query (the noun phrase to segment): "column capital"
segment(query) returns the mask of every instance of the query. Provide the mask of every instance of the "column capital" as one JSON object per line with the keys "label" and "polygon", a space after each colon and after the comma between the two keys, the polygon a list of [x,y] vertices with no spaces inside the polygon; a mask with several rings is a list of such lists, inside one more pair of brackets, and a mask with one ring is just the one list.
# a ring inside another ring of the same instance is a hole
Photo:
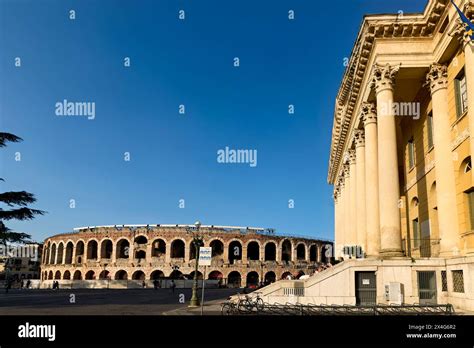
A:
{"label": "column capital", "polygon": [[430,87],[431,94],[433,94],[440,89],[446,89],[448,85],[448,70],[447,66],[441,64],[435,63],[430,66],[430,69],[426,77],[426,85]]}
{"label": "column capital", "polygon": [[356,164],[356,151],[354,149],[350,149],[348,152],[349,156],[349,164],[352,165]]}
{"label": "column capital", "polygon": [[354,134],[354,139],[356,148],[365,146],[365,134],[364,130],[359,130],[361,129],[357,130],[356,130]]}
{"label": "column capital", "polygon": [[[449,36],[459,39],[458,40],[463,47],[463,48],[469,44],[473,44],[473,35],[474,33],[470,32],[468,25],[459,18],[455,19],[455,24],[452,30],[449,34]],[[464,7],[462,11],[470,21],[470,22],[474,24],[474,21],[472,20],[473,10],[472,12],[473,3],[469,2]]]}
{"label": "column capital", "polygon": [[344,171],[344,175],[345,179],[348,179],[350,176],[350,166],[349,164],[345,164],[343,169]]}
{"label": "column capital", "polygon": [[387,89],[393,90],[395,85],[395,78],[400,68],[400,65],[391,65],[388,63],[384,65],[379,64],[375,63],[373,67],[372,75],[371,88],[375,88],[376,93],[382,92]]}
{"label": "column capital", "polygon": [[365,126],[372,123],[377,123],[377,116],[376,107],[374,103],[367,102],[363,102],[361,108],[361,116]]}

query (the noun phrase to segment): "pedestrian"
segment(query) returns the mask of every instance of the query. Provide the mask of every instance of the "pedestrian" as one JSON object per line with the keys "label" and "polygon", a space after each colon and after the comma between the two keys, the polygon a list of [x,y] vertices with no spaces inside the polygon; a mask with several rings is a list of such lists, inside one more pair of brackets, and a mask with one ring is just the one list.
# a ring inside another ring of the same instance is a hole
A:
{"label": "pedestrian", "polygon": [[158,287],[158,280],[155,279],[153,282],[154,288],[156,291]]}
{"label": "pedestrian", "polygon": [[11,288],[11,281],[12,280],[8,279],[7,278],[5,287],[6,293],[8,293]]}
{"label": "pedestrian", "polygon": [[29,289],[31,285],[31,281],[28,279],[26,283],[26,288]]}
{"label": "pedestrian", "polygon": [[175,280],[171,280],[170,289],[171,287],[173,294],[175,291],[176,285],[174,281]]}
{"label": "pedestrian", "polygon": [[146,284],[144,279],[142,282],[142,288],[146,288]]}
{"label": "pedestrian", "polygon": [[22,279],[20,283],[20,289],[21,291],[24,287],[24,280]]}

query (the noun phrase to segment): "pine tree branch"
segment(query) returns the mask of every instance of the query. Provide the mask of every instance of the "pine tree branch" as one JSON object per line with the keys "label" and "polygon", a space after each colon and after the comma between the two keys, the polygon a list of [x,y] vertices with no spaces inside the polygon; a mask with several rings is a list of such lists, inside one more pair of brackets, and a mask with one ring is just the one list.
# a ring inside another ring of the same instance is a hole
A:
{"label": "pine tree branch", "polygon": [[8,205],[9,206],[17,205],[21,206],[25,206],[30,203],[34,203],[36,200],[33,194],[29,193],[25,191],[21,191],[17,192],[8,192],[0,193],[0,202],[2,202]]}

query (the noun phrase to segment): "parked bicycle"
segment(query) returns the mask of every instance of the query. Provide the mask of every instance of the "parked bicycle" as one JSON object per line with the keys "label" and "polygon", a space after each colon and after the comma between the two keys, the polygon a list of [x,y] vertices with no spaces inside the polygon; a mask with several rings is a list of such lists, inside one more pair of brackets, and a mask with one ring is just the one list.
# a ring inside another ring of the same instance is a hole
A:
{"label": "parked bicycle", "polygon": [[241,294],[238,294],[237,310],[240,311],[247,312],[256,310],[258,312],[263,311],[265,305],[263,300],[260,296],[260,292],[255,292],[251,295],[256,295],[254,296],[253,296],[246,294],[242,297]]}

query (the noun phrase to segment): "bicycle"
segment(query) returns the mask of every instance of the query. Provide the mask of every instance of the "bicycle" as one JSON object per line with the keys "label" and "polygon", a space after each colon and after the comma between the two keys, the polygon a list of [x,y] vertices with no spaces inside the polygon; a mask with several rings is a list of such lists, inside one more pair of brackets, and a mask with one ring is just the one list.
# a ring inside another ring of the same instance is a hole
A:
{"label": "bicycle", "polygon": [[260,297],[259,292],[254,292],[255,296],[255,298],[253,298],[249,295],[245,294],[244,298],[241,298],[241,294],[238,294],[238,299],[237,310],[240,312],[249,312],[254,310],[254,309],[258,312],[263,311],[265,305],[263,299]]}

